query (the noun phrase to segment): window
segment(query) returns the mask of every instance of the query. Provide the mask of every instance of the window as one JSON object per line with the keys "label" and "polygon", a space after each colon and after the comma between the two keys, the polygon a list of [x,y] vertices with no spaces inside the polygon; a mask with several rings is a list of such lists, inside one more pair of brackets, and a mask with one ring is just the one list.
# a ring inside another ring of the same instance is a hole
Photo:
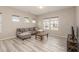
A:
{"label": "window", "polygon": [[58,23],[58,18],[51,18],[50,22],[51,30],[58,30],[58,25],[59,21]]}
{"label": "window", "polygon": [[49,20],[50,19],[45,19],[43,22],[44,29],[49,29],[49,23],[50,25]]}
{"label": "window", "polygon": [[24,21],[27,23],[31,23],[30,22],[28,17],[24,17]]}
{"label": "window", "polygon": [[0,34],[2,31],[2,15],[0,13]]}
{"label": "window", "polygon": [[18,16],[14,16],[16,15],[12,16],[12,21],[17,22],[21,21],[20,20],[20,17]]}
{"label": "window", "polygon": [[58,30],[58,28],[59,22],[58,17],[54,17],[56,18],[52,18],[44,19],[43,21],[43,25],[45,30],[50,30],[48,29],[53,30]]}

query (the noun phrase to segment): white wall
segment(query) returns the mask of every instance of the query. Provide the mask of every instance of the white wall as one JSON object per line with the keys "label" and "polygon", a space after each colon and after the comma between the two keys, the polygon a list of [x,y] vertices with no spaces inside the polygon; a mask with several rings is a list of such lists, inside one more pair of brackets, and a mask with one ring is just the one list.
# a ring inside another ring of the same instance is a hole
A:
{"label": "white wall", "polygon": [[76,12],[77,18],[76,22],[78,27],[79,27],[79,7],[76,7]]}
{"label": "white wall", "polygon": [[12,22],[12,17],[11,19],[12,15],[17,15],[23,17],[27,17],[27,16],[31,18],[31,19],[35,19],[36,17],[33,15],[29,13],[26,13],[22,11],[8,7],[0,7],[0,11],[2,14],[2,33],[0,33],[0,39],[5,38],[6,38],[10,37],[15,36],[16,28],[19,27],[27,27],[36,26],[34,24],[30,23],[31,24],[23,23],[25,22],[21,19],[23,18],[21,18],[19,23],[17,24]]}
{"label": "white wall", "polygon": [[76,24],[78,28],[78,41],[79,39],[79,6],[77,6],[76,9]]}
{"label": "white wall", "polygon": [[[23,22],[22,18],[21,17],[21,21],[17,24],[13,23],[12,20],[11,16],[13,15],[17,15],[23,17],[26,17],[24,16],[28,17],[27,16],[29,17],[33,19],[36,19],[38,23],[37,24],[38,27],[42,28],[43,26],[42,27],[42,22],[43,18],[52,17],[59,16],[60,19],[59,20],[60,24],[59,22],[59,30],[57,31],[49,31],[50,34],[55,35],[66,37],[67,37],[67,34],[70,33],[71,33],[71,26],[74,25],[75,27],[75,18],[76,20],[75,15],[76,17],[75,12],[75,7],[73,7],[61,10],[53,12],[50,12],[37,17],[36,17],[33,15],[29,13],[26,13],[22,11],[8,7],[0,7],[0,11],[2,14],[2,33],[0,33],[0,39],[10,37],[15,36],[15,32],[17,27],[28,27],[35,26],[35,25],[31,23],[29,24]],[[77,19],[78,25],[79,23]],[[78,9],[79,11],[79,8]]]}
{"label": "white wall", "polygon": [[64,9],[57,11],[44,14],[38,17],[38,27],[42,28],[43,26],[42,27],[42,22],[43,18],[53,17],[58,16],[59,18],[59,30],[57,31],[49,31],[50,34],[59,36],[63,37],[67,37],[68,34],[71,33],[71,26],[75,26],[75,7],[69,7],[71,8]]}

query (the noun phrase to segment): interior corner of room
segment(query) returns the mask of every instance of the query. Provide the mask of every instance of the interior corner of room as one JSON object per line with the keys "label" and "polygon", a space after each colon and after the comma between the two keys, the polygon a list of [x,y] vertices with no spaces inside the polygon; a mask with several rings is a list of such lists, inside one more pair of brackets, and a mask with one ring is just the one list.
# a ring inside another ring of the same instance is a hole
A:
{"label": "interior corner of room", "polygon": [[[70,7],[70,6],[66,8],[62,8],[60,9],[55,11],[51,11],[46,13],[45,14],[43,9],[43,13],[42,15],[40,11],[36,11],[39,12],[35,14],[36,15],[32,14],[37,10],[33,10],[35,11],[32,13],[31,14],[32,10],[31,8],[30,12],[26,12],[20,9],[23,7],[19,8],[21,7],[16,8],[18,7],[0,7],[0,13],[3,13],[1,14],[0,15],[2,20],[1,25],[2,23],[1,28],[0,39],[6,38],[9,37],[13,36],[11,37],[15,36],[16,28],[19,27],[30,27],[34,26],[32,27],[36,26],[42,29],[43,29],[43,21],[45,18],[56,17],[56,15],[59,19],[58,18],[59,23],[58,27],[60,28],[57,30],[49,30],[50,35],[53,35],[67,38],[67,34],[70,33],[71,33],[71,26],[75,26],[77,24],[76,21],[76,15],[78,15],[78,11],[76,14],[76,10],[78,10],[78,7]],[[24,20],[23,19],[22,21],[23,17],[29,17],[31,22],[31,20],[36,20],[36,24],[30,23],[32,22],[24,24]],[[15,22],[12,22],[12,16],[15,15],[16,15],[20,17],[20,21],[17,25]],[[50,8],[51,10],[51,7]]]}
{"label": "interior corner of room", "polygon": [[49,36],[54,37],[52,36],[59,37],[67,39],[69,33],[70,35],[72,31],[71,28],[73,26],[75,31],[75,35],[77,35],[79,41],[79,34],[78,36],[79,32],[79,28],[78,30],[79,26],[79,7],[77,6],[42,6],[44,7],[40,6],[42,7],[32,6],[0,6],[0,40],[5,40],[9,39],[16,38],[16,32],[17,28],[27,28],[36,27],[40,29],[41,30],[46,30],[44,31],[48,32]]}

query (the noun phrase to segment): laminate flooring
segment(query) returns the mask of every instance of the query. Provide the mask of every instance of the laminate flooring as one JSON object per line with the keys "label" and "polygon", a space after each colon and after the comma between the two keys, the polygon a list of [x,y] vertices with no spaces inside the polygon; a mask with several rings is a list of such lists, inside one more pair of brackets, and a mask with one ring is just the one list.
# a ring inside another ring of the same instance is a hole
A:
{"label": "laminate flooring", "polygon": [[34,36],[31,37],[31,38],[23,40],[16,38],[8,39],[4,40],[0,40],[0,52],[66,52],[67,50],[67,39],[64,38],[54,37],[49,36],[48,38],[48,40],[45,36],[43,41],[42,41],[38,39],[36,40]]}

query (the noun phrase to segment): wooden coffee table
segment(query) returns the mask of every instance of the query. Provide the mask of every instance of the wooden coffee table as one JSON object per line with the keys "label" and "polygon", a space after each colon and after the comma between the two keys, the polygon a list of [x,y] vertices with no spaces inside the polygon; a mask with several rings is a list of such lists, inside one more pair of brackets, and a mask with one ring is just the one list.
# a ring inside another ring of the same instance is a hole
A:
{"label": "wooden coffee table", "polygon": [[38,32],[35,36],[35,37],[37,40],[39,36],[40,40],[43,40],[45,35],[46,36],[47,36],[48,39],[48,33],[47,33],[43,31],[44,32]]}

